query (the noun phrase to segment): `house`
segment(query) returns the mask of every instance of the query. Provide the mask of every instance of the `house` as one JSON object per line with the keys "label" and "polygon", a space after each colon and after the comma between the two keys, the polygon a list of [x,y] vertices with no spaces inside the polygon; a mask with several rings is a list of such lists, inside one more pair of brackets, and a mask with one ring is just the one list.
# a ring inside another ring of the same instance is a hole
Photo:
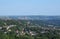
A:
{"label": "house", "polygon": [[0,31],[2,28],[3,27],[0,27]]}
{"label": "house", "polygon": [[39,33],[33,32],[35,31],[30,31],[30,35],[33,36],[37,35]]}

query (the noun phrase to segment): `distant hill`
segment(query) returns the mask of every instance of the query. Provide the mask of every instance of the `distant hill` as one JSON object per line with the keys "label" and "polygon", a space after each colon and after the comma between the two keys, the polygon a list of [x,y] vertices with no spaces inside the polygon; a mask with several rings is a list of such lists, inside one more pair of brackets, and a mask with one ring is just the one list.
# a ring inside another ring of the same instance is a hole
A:
{"label": "distant hill", "polygon": [[5,20],[13,20],[11,19],[18,20],[60,20],[60,16],[0,16],[0,19]]}
{"label": "distant hill", "polygon": [[0,20],[16,20],[20,21],[21,19],[21,21],[26,20],[30,21],[31,23],[36,24],[43,26],[45,25],[43,24],[48,25],[60,26],[60,16],[0,16]]}

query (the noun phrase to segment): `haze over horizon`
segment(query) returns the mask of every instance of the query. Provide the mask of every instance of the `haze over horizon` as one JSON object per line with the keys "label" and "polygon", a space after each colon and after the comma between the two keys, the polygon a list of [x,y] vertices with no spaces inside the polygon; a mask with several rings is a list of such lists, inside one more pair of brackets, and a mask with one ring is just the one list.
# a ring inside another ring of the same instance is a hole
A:
{"label": "haze over horizon", "polygon": [[60,17],[60,0],[0,0],[0,16],[11,16],[15,15],[13,16],[18,15],[16,16],[21,15],[39,15],[52,16],[58,16],[59,15]]}

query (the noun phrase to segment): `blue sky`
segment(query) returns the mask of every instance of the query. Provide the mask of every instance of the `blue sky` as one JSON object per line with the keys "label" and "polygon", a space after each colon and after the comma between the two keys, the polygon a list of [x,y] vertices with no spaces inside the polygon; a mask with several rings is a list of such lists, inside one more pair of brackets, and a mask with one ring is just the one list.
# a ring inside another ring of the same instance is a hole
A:
{"label": "blue sky", "polygon": [[60,15],[60,0],[0,0],[0,16],[3,15]]}

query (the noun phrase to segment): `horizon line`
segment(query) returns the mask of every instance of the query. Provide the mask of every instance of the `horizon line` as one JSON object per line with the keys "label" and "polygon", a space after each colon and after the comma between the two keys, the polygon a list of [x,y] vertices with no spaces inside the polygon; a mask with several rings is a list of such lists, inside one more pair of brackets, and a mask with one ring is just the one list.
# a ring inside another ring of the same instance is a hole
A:
{"label": "horizon line", "polygon": [[60,16],[60,15],[0,15],[1,16]]}

